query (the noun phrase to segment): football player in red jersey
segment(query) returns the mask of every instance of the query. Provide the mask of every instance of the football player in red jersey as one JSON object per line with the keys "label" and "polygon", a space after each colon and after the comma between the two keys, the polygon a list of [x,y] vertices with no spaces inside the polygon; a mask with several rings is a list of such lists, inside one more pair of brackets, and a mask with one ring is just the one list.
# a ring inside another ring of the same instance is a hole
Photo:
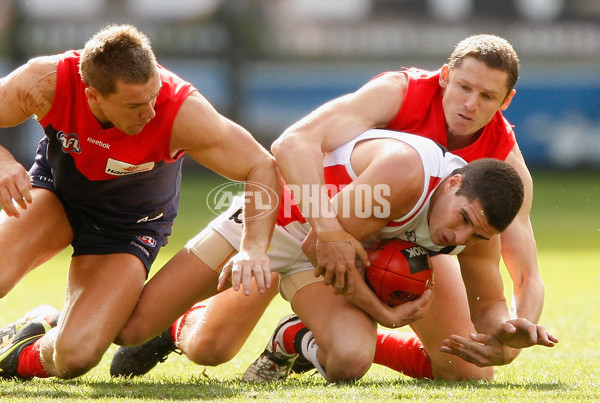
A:
{"label": "football player in red jersey", "polygon": [[[489,157],[505,160],[517,170],[525,186],[525,202],[515,220],[501,235],[502,242],[496,254],[485,262],[497,268],[501,253],[513,281],[515,303],[511,308],[512,315],[526,320],[515,324],[537,323],[543,307],[544,287],[538,268],[536,245],[529,217],[533,190],[531,177],[515,139],[513,130],[501,113],[508,108],[515,93],[519,67],[517,54],[507,40],[491,35],[476,35],[465,39],[457,45],[447,64],[432,72],[414,69],[381,74],[355,92],[329,102],[289,128],[272,148],[287,182],[296,185],[322,185],[324,180],[320,167],[322,155],[370,128],[385,128],[410,132],[431,138],[467,160]],[[455,259],[439,255],[434,260],[436,285],[430,313],[413,326],[417,335],[379,329],[375,362],[412,376],[453,380],[466,379],[492,379],[494,366],[509,364],[518,354],[520,350],[506,347],[502,341],[528,329],[512,325],[499,326],[493,334],[477,333],[483,325],[470,311],[478,306],[477,296],[466,293]],[[242,296],[227,292],[208,302],[207,309],[196,307],[181,324],[182,333],[177,343],[191,359],[200,364],[213,365],[229,360],[239,349],[255,323],[244,322],[244,332],[238,332],[239,323],[225,323],[223,312],[243,303]],[[308,217],[319,239],[317,271],[340,292],[351,294],[358,278],[354,263],[355,253],[364,258],[364,250],[342,227],[337,218]],[[266,307],[275,290],[270,288],[262,297],[262,305],[254,303],[248,312],[248,322],[261,316],[257,309]],[[167,347],[151,357],[141,373],[152,367],[175,347],[172,339]],[[282,366],[293,364],[285,357]],[[448,354],[458,355],[462,359],[452,359]],[[215,343],[223,348],[207,348]],[[156,343],[145,346],[152,351]],[[117,354],[113,362],[121,360]]]}
{"label": "football player in red jersey", "polygon": [[[484,256],[492,255],[499,243],[497,235],[508,226],[522,205],[523,187],[520,177],[508,164],[495,159],[480,159],[468,164],[425,137],[387,130],[374,129],[366,132],[323,156],[323,168],[328,190],[332,192],[332,210],[346,229],[366,244],[389,238],[414,239],[415,243],[428,249],[431,254],[458,254],[465,277],[471,277],[466,286],[477,291],[482,304],[475,311],[490,324],[509,319],[500,274],[493,266],[479,264]],[[271,270],[280,274],[280,292],[309,328],[297,342],[273,341],[266,359],[293,354],[289,346],[296,346],[327,380],[334,382],[360,379],[371,365],[376,345],[376,324],[395,327],[410,323],[425,313],[432,293],[428,290],[419,300],[392,308],[380,301],[364,282],[358,282],[356,291],[352,296],[338,295],[318,277],[314,276],[314,253],[301,254],[302,244],[316,239],[300,210],[285,196],[268,253]],[[240,280],[251,277],[251,272],[236,273],[221,264],[239,245],[242,225],[235,220],[244,202],[240,200],[213,221],[168,262],[154,277],[170,278],[170,289],[151,282],[147,285],[131,317],[119,336],[118,343],[133,344],[143,342],[171,324],[166,333],[148,343],[167,350],[169,339],[178,340],[187,317],[175,322],[172,314],[187,304],[215,295],[215,274],[220,273],[219,288],[223,289],[231,275],[234,289],[239,288]],[[125,373],[129,359],[149,358],[147,349],[120,348],[121,359],[111,366],[113,374],[127,375],[138,374],[140,367],[129,366],[130,374]],[[553,345],[553,341],[543,327],[531,324],[534,332],[521,335],[511,342],[511,346]],[[258,366],[254,375],[263,381],[273,366]],[[243,315],[247,309],[242,309],[235,317]],[[186,347],[180,344],[180,348],[187,353]]]}
{"label": "football player in red jersey", "polygon": [[[73,254],[69,270],[65,305],[57,325],[53,312],[33,313],[2,329],[2,348],[0,352],[0,378],[60,377],[72,378],[83,374],[96,365],[126,323],[139,299],[151,265],[169,235],[178,207],[182,157],[187,154],[203,165],[233,180],[246,181],[250,202],[269,188],[278,194],[281,186],[274,159],[246,130],[218,113],[195,88],[158,64],[147,37],[130,24],[105,27],[92,37],[82,50],[35,58],[0,80],[0,127],[15,126],[34,116],[46,132],[39,145],[35,162],[29,173],[4,147],[0,148],[0,242],[3,246],[0,262],[0,295],[4,296],[29,272],[72,244]],[[276,216],[272,211],[263,219],[246,222],[243,247],[229,262],[235,269],[249,270],[260,277],[269,268],[266,253]],[[249,202],[250,215],[257,204]]]}

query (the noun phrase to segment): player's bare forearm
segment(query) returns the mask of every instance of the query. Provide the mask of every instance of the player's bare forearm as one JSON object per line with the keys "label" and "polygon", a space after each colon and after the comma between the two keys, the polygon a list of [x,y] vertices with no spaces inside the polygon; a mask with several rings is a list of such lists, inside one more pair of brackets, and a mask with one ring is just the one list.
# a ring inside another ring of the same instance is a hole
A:
{"label": "player's bare forearm", "polygon": [[279,209],[281,190],[281,182],[273,160],[267,157],[263,163],[258,164],[251,170],[246,179],[244,206],[244,221],[242,237],[239,251],[224,267],[219,278],[218,289],[222,290],[226,288],[227,281],[230,277],[233,288],[237,291],[242,287],[244,294],[249,295],[251,291],[251,278],[255,277],[259,292],[264,293],[271,285],[271,277],[270,266],[267,252],[274,229],[275,223]]}
{"label": "player's bare forearm", "polygon": [[300,132],[295,132],[292,126],[283,136],[274,142],[271,148],[285,181],[301,209],[304,216],[316,233],[343,230],[330,205],[322,169],[322,154],[320,142],[305,136]]}
{"label": "player's bare forearm", "polygon": [[424,317],[430,305],[432,296],[432,290],[425,291],[418,299],[393,307],[388,306],[381,301],[369,288],[360,275],[356,283],[356,292],[348,299],[354,304],[365,312],[381,325],[390,328],[395,328],[404,326]]}
{"label": "player's bare forearm", "polygon": [[516,305],[511,307],[517,317],[523,317],[537,324],[541,315],[543,306],[545,289],[540,273],[538,265],[536,246],[531,226],[528,217],[519,217],[503,232],[501,237],[503,258],[513,282],[513,291]]}
{"label": "player's bare forearm", "polygon": [[516,169],[524,184],[525,196],[522,207],[512,223],[501,235],[502,256],[513,282],[514,293],[516,306],[512,307],[517,317],[525,318],[537,324],[541,315],[544,301],[544,287],[538,264],[537,249],[533,230],[530,219],[530,214],[533,198],[533,182],[518,146],[513,149],[505,161]]}
{"label": "player's bare forearm", "polygon": [[252,170],[247,177],[245,193],[244,218],[244,229],[241,242],[240,249],[246,251],[252,251],[266,253],[271,239],[280,205],[280,200],[282,192],[282,183],[275,166],[274,161],[271,160]]}
{"label": "player's bare forearm", "polygon": [[502,329],[503,325],[510,317],[507,306],[506,301],[503,299],[491,302],[484,303],[481,308],[471,312],[471,318],[477,332],[490,335],[494,335]]}

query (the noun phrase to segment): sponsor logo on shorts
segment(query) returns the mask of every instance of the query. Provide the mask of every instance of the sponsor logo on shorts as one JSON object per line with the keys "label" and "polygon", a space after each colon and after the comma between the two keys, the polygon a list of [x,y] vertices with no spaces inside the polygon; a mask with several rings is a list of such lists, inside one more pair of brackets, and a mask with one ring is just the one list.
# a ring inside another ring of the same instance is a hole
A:
{"label": "sponsor logo on shorts", "polygon": [[136,242],[132,241],[130,243],[131,245],[136,247],[140,249],[147,257],[150,257],[150,252],[143,246]]}
{"label": "sponsor logo on shorts", "polygon": [[164,217],[164,211],[158,211],[150,215],[145,217],[138,220],[137,219],[137,223],[149,222],[157,220]]}
{"label": "sponsor logo on shorts", "polygon": [[254,182],[227,182],[212,189],[209,193],[206,199],[207,206],[214,214],[218,215],[226,211],[232,204],[235,197],[243,197],[244,205],[244,213],[243,217],[245,221],[258,219],[267,216],[275,210],[278,204],[279,195],[273,190],[262,184]]}
{"label": "sponsor logo on shorts", "polygon": [[65,153],[81,153],[80,141],[77,135],[73,133],[68,134],[60,130],[57,134],[57,139],[61,142],[62,146],[62,151]]}
{"label": "sponsor logo on shorts", "polygon": [[156,240],[153,238],[149,236],[137,236],[136,239],[145,245],[149,246],[150,247],[155,247],[156,245]]}

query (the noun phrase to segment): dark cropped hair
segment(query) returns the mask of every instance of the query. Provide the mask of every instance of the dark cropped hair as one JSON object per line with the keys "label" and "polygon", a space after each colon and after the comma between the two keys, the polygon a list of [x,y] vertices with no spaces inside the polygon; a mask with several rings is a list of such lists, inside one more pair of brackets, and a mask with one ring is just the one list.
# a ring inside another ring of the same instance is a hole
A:
{"label": "dark cropped hair", "polygon": [[453,174],[460,174],[464,177],[461,186],[455,195],[462,195],[471,201],[478,200],[490,225],[502,233],[515,217],[523,204],[524,194],[524,188],[521,178],[513,167],[502,161],[489,158],[485,158],[473,161],[460,169],[455,170]]}
{"label": "dark cropped hair", "polygon": [[507,72],[508,76],[507,81],[508,94],[516,85],[519,75],[519,60],[517,54],[510,43],[506,40],[494,35],[481,34],[468,37],[457,44],[449,59],[448,66],[450,72],[461,66],[465,58],[469,57],[473,57],[484,63],[490,68]]}
{"label": "dark cropped hair", "polygon": [[82,79],[87,86],[94,87],[101,95],[106,96],[116,92],[116,82],[120,80],[129,84],[145,84],[156,72],[156,59],[148,38],[136,28],[130,25],[109,25],[97,33],[86,43],[80,58],[79,69]]}

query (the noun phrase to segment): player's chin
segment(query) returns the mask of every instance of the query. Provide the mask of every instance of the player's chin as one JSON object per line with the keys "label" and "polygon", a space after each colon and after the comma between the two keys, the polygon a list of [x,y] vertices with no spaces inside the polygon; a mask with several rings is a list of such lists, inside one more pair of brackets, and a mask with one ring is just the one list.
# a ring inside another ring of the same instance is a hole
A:
{"label": "player's chin", "polygon": [[123,132],[129,135],[136,135],[140,133],[143,129],[145,127],[146,123],[142,123],[144,124],[137,124],[131,125],[126,128],[122,129]]}
{"label": "player's chin", "polygon": [[432,233],[431,236],[431,241],[436,245],[441,247],[450,246],[450,242],[447,239],[443,234],[437,233],[436,234]]}

